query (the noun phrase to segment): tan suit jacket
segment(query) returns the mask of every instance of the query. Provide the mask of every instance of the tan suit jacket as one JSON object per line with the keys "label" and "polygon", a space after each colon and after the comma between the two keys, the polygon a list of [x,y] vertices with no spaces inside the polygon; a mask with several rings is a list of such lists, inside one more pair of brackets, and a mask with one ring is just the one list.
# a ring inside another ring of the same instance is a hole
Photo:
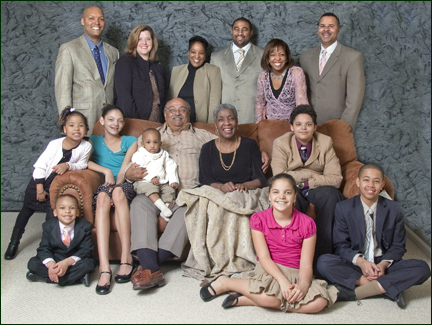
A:
{"label": "tan suit jacket", "polygon": [[[342,174],[339,160],[334,150],[331,137],[325,135],[314,131],[312,143],[312,150],[309,159],[303,164],[296,142],[295,137],[293,132],[289,132],[274,140],[271,165],[274,176],[280,173],[286,173],[292,176],[295,180],[297,184],[301,182],[308,181],[310,190],[318,187],[327,185],[339,188],[342,181]],[[320,174],[321,175],[311,179],[311,172]]]}
{"label": "tan suit jacket", "polygon": [[338,42],[337,46],[327,62],[321,75],[319,75],[319,57],[321,46],[310,49],[302,53],[300,57],[300,64],[306,74],[308,95],[309,101],[317,113],[317,123],[320,124],[332,119],[341,119],[347,122],[351,127],[354,130],[359,112],[362,104],[365,90],[365,79],[363,65],[363,55],[359,52],[343,45]]}
{"label": "tan suit jacket", "polygon": [[[197,122],[212,123],[214,122],[213,115],[213,111],[221,102],[222,83],[221,78],[221,73],[219,67],[206,63],[196,71],[193,87],[194,99],[195,103],[196,119]],[[186,80],[189,73],[188,68],[188,64],[173,67],[171,77],[168,96],[169,100],[177,97]]]}
{"label": "tan suit jacket", "polygon": [[219,67],[221,71],[222,81],[222,103],[228,103],[236,107],[238,114],[238,119],[240,124],[255,122],[255,111],[257,84],[257,80],[259,75],[263,70],[260,63],[263,53],[263,49],[252,44],[241,66],[240,71],[236,72],[236,66],[233,52],[232,51],[232,45],[217,52],[212,53],[210,63]]}
{"label": "tan suit jacket", "polygon": [[97,68],[95,60],[88,44],[83,34],[82,36],[60,46],[55,69],[55,95],[59,114],[68,104],[81,112],[87,117],[90,129],[89,136],[94,125],[101,115],[101,110],[104,104],[114,104],[114,72],[115,64],[119,57],[119,53],[117,49],[103,41],[104,52],[108,59],[107,74],[105,80],[105,85],[102,84],[99,72]]}

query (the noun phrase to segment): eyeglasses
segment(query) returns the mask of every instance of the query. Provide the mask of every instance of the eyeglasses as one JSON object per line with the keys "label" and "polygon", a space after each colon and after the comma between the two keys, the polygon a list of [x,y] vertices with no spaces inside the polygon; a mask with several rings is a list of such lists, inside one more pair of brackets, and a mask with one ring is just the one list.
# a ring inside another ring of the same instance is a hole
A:
{"label": "eyeglasses", "polygon": [[182,114],[186,114],[189,110],[185,107],[183,106],[176,108],[178,107],[170,106],[172,107],[168,107],[167,106],[166,111],[171,114],[177,112],[177,111]]}

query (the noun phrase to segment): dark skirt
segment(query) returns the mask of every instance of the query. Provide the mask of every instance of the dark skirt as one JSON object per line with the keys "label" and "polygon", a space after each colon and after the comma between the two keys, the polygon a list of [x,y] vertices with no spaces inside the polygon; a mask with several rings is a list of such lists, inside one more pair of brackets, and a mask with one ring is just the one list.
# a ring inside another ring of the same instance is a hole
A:
{"label": "dark skirt", "polygon": [[[95,192],[93,198],[93,208],[94,212],[96,211],[97,199],[99,193],[104,192],[108,195],[111,200],[112,198],[112,191],[117,187],[123,188],[122,189],[127,199],[128,204],[129,206],[132,200],[136,195],[136,193],[133,186],[133,183],[126,182],[118,184],[106,186],[102,185],[98,187],[98,188]],[[114,204],[111,205],[114,207]]]}
{"label": "dark skirt", "polygon": [[52,173],[45,181],[44,185],[44,189],[48,194],[45,201],[43,202],[38,201],[37,198],[36,182],[32,177],[26,188],[25,193],[24,202],[24,206],[37,211],[43,212],[47,212],[51,210],[49,191],[50,186],[52,182],[57,175],[57,173]]}

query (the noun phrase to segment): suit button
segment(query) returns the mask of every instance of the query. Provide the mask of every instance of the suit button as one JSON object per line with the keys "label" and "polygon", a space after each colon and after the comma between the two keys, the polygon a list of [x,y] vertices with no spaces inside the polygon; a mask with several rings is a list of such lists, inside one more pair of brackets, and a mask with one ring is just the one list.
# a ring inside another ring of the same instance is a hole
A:
{"label": "suit button", "polygon": [[195,104],[198,104],[198,102],[199,101],[195,100]]}

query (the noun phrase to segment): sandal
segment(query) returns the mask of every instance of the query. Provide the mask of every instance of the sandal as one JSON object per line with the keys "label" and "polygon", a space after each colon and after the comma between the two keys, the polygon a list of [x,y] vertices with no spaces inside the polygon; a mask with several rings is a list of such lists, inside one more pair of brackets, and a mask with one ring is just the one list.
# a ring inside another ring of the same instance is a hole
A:
{"label": "sandal", "polygon": [[[220,276],[224,276],[225,275],[220,275],[218,276],[210,282],[206,284],[201,288],[200,293],[200,297],[201,297],[203,301],[207,302],[212,300],[216,297],[218,296],[218,295],[215,290],[211,285],[213,282],[217,280]],[[210,289],[213,291],[214,295],[212,295],[208,289]],[[222,294],[224,293],[219,293]]]}
{"label": "sandal", "polygon": [[237,305],[239,301],[239,297],[244,296],[240,293],[232,293],[226,297],[222,304],[222,307],[226,309],[229,308],[233,307]]}
{"label": "sandal", "polygon": [[120,265],[127,265],[132,266],[132,268],[129,274],[121,275],[117,274],[115,277],[115,282],[118,283],[125,283],[130,281],[132,276],[136,269],[136,265],[134,262],[133,264],[129,263],[120,263]]}
{"label": "sandal", "polygon": [[96,288],[96,293],[100,295],[104,295],[110,293],[111,289],[112,272],[111,270],[109,271],[104,271],[100,272],[99,277],[99,279],[103,272],[104,273],[110,274],[110,281],[104,285],[103,286],[97,285]]}

